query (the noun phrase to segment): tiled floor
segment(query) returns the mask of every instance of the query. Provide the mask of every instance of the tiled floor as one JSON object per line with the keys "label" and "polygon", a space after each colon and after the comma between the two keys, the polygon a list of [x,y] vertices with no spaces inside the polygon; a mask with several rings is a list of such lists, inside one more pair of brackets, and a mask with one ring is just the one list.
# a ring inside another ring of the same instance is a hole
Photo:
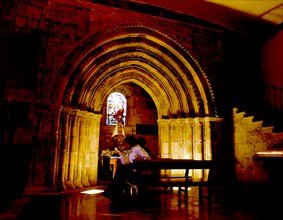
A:
{"label": "tiled floor", "polygon": [[[198,201],[197,188],[193,187],[189,192],[189,197],[185,199],[183,195],[179,196],[175,190],[173,193],[165,192],[161,189],[152,188],[147,190],[145,195],[138,205],[112,213],[109,209],[110,201],[101,194],[85,194],[81,192],[75,192],[70,194],[35,196],[22,198],[18,200],[14,204],[9,211],[0,215],[0,219],[35,220],[129,220],[172,220],[170,219],[179,220],[255,220],[259,219],[266,220],[275,220],[283,219],[283,210],[282,201],[275,202],[273,196],[269,195],[255,195],[217,188],[213,188],[213,202],[210,207],[206,201],[200,205]],[[104,189],[103,185],[93,188]]]}

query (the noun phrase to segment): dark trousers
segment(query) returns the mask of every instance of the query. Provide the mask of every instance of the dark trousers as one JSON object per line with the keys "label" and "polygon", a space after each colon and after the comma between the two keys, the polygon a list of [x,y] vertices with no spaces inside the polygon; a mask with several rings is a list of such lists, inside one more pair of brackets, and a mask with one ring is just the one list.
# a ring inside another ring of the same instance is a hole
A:
{"label": "dark trousers", "polygon": [[133,171],[131,164],[127,165],[124,165],[120,164],[117,168],[116,172],[110,187],[109,189],[110,197],[112,201],[118,201],[122,199],[124,195],[123,194],[124,191],[127,186],[126,182],[133,184],[137,181],[138,175],[137,173]]}

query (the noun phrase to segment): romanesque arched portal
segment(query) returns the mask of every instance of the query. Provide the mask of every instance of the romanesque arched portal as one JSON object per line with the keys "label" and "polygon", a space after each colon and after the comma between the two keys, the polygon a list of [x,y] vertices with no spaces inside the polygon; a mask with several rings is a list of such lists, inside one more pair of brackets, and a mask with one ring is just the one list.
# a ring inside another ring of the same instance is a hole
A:
{"label": "romanesque arched portal", "polygon": [[156,106],[158,114],[158,134],[160,153],[161,157],[188,158],[200,160],[212,159],[211,144],[211,135],[210,122],[217,120],[217,114],[214,102],[213,92],[209,82],[197,62],[188,51],[168,36],[156,30],[141,26],[131,26],[129,27],[117,27],[88,37],[69,54],[50,85],[49,100],[62,107],[59,112],[60,120],[56,134],[60,140],[56,142],[57,156],[54,160],[56,164],[53,175],[53,182],[59,187],[66,189],[78,188],[95,184],[96,180],[99,130],[99,124],[102,112],[102,104],[113,87],[119,85],[130,82],[134,83],[146,90],[153,100]]}

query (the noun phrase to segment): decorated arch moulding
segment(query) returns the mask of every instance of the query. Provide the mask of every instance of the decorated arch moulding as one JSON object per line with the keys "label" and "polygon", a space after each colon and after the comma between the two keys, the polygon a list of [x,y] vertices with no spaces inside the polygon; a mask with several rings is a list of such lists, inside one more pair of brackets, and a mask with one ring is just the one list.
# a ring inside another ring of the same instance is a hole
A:
{"label": "decorated arch moulding", "polygon": [[[70,53],[65,62],[58,71],[51,87],[49,99],[67,106],[75,106],[86,105],[95,112],[100,111],[102,107],[103,100],[109,93],[110,89],[120,84],[129,82],[133,82],[145,89],[153,99],[159,112],[157,117],[161,118],[171,115],[185,115],[217,117],[217,112],[214,101],[214,95],[210,84],[204,72],[196,60],[180,45],[165,34],[147,27],[141,26],[123,26],[110,29],[90,36],[86,39]],[[180,97],[171,98],[172,94],[175,94]],[[65,77],[69,78],[67,82],[62,81]],[[165,104],[166,109],[162,110]]]}

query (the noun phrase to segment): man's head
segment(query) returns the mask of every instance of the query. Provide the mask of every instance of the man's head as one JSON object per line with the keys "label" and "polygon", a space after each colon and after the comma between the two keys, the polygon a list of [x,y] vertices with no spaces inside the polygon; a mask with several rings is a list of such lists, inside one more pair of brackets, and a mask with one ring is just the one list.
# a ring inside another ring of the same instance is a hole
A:
{"label": "man's head", "polygon": [[125,139],[125,146],[128,148],[130,148],[136,145],[137,143],[135,136],[131,135],[129,137],[128,135]]}
{"label": "man's head", "polygon": [[145,147],[146,141],[147,140],[143,137],[139,137],[137,140],[137,142],[141,147]]}

